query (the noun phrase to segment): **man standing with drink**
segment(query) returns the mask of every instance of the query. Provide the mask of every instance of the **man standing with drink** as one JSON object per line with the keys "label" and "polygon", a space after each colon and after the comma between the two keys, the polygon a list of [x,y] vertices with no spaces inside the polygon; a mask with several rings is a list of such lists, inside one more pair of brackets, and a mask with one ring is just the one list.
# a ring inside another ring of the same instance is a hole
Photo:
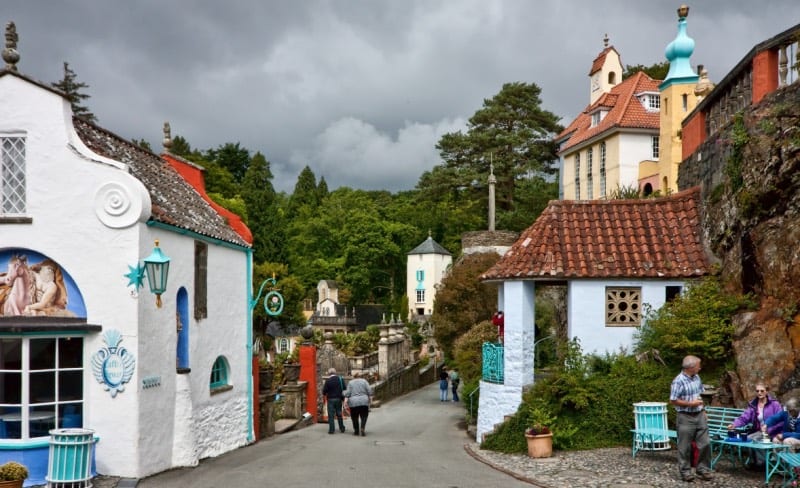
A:
{"label": "man standing with drink", "polygon": [[682,480],[688,482],[694,481],[695,477],[691,470],[692,450],[692,441],[696,444],[699,454],[696,470],[697,476],[706,481],[713,480],[710,467],[710,445],[706,415],[704,411],[704,403],[700,395],[704,388],[698,373],[701,368],[701,360],[695,356],[688,355],[682,360],[682,370],[671,383],[670,402],[676,408],[677,414],[676,425],[677,429],[679,469]]}

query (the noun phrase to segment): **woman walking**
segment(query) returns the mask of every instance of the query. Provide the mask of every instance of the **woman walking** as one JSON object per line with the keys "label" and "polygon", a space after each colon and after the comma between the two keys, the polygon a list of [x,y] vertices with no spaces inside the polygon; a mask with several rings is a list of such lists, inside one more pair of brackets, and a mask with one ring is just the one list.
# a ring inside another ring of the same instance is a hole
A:
{"label": "woman walking", "polygon": [[366,436],[365,428],[369,412],[373,391],[368,382],[362,378],[360,373],[356,372],[353,379],[348,384],[347,389],[344,394],[346,403],[349,407],[353,425],[354,435]]}

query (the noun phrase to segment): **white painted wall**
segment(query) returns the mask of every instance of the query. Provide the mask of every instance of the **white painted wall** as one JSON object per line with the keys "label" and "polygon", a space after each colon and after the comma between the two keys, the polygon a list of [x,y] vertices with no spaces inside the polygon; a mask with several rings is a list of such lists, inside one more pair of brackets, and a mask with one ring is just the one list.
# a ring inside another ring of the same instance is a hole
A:
{"label": "white painted wall", "polygon": [[[104,474],[138,478],[246,445],[248,433],[248,372],[247,337],[248,285],[247,252],[208,243],[208,319],[195,321],[190,303],[191,373],[179,379],[176,374],[176,314],[175,294],[180,286],[193,291],[194,239],[168,230],[146,226],[151,204],[144,186],[127,172],[124,165],[91,153],[78,139],[72,128],[70,105],[59,96],[15,76],[0,76],[0,134],[26,136],[27,212],[33,223],[4,226],[0,238],[0,247],[30,248],[55,260],[72,276],[82,293],[87,311],[87,322],[122,331],[122,345],[136,358],[136,370],[130,382],[114,398],[93,378],[91,356],[105,346],[101,333],[86,335],[84,341],[84,423],[101,437],[96,449],[97,471]],[[155,308],[155,297],[145,288],[133,297],[124,275],[152,251],[154,239],[159,239],[163,252],[171,257],[169,281],[162,308]],[[209,377],[213,360],[223,354],[229,362],[232,390],[212,396],[209,391]],[[110,194],[121,195],[129,206],[119,213],[110,200]],[[159,376],[162,385],[142,390],[142,377]],[[175,416],[191,418],[176,430]],[[177,401],[179,393],[187,401]]]}
{"label": "white painted wall", "polygon": [[669,281],[647,280],[628,281],[624,280],[606,281],[583,280],[579,281],[570,281],[568,285],[568,329],[570,338],[579,337],[583,353],[594,353],[617,352],[623,347],[630,353],[637,327],[605,327],[605,287],[641,287],[642,304],[649,304],[655,309],[660,308],[665,302],[667,286],[685,286],[683,281]]}
{"label": "white painted wall", "polygon": [[[411,316],[416,315],[416,308],[424,308],[426,316],[432,314],[436,291],[436,285],[441,282],[452,262],[452,258],[450,255],[438,254],[410,254],[407,260],[407,294],[409,301],[409,309]],[[418,303],[416,300],[416,291],[418,284],[416,277],[417,270],[424,270],[424,278],[423,285],[425,289],[425,298],[424,302]]]}
{"label": "white painted wall", "polygon": [[[658,134],[643,134],[621,133],[619,137],[619,143],[620,187],[632,186],[638,189],[639,163],[644,160],[652,160],[652,137]],[[616,188],[612,187],[607,190],[612,191]]]}

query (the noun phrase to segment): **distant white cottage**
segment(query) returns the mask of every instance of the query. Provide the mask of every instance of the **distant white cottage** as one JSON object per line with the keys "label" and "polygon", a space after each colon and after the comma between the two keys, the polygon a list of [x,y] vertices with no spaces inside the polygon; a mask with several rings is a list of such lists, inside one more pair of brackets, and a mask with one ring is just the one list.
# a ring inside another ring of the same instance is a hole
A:
{"label": "distant white cottage", "polygon": [[428,238],[413,250],[407,253],[407,293],[409,304],[409,321],[426,322],[433,312],[433,306],[436,293],[436,287],[442,280],[452,263],[452,254],[435,241],[429,234]]}

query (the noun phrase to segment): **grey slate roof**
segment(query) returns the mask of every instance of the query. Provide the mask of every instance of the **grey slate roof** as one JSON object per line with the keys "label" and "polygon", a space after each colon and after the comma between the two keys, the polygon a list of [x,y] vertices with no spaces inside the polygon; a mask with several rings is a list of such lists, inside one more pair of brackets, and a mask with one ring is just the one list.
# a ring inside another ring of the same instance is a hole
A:
{"label": "grey slate roof", "polygon": [[426,240],[414,249],[406,254],[408,255],[417,254],[435,254],[450,255],[452,254],[435,241],[429,236]]}
{"label": "grey slate roof", "polygon": [[252,247],[244,239],[227,224],[226,219],[216,212],[188,182],[182,178],[176,170],[160,157],[98,126],[73,116],[73,123],[77,133],[86,146],[98,154],[127,164],[131,174],[142,182],[149,192],[152,203],[151,220],[187,230],[198,234],[245,247]]}

